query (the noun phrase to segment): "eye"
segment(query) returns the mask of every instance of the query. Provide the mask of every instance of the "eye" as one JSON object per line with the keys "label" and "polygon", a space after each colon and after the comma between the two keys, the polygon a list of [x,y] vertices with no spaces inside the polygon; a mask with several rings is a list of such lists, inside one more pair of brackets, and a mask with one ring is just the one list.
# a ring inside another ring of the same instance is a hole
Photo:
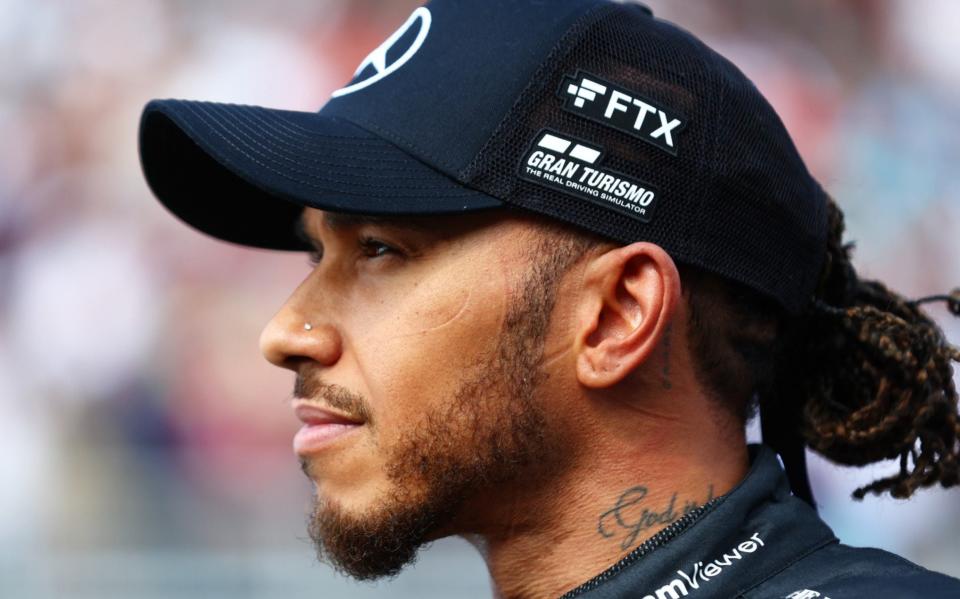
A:
{"label": "eye", "polygon": [[400,254],[399,250],[381,240],[370,237],[363,237],[358,241],[365,257],[374,258],[382,257],[389,254]]}
{"label": "eye", "polygon": [[322,258],[322,252],[316,250],[308,251],[308,262],[311,267],[315,267],[321,262]]}

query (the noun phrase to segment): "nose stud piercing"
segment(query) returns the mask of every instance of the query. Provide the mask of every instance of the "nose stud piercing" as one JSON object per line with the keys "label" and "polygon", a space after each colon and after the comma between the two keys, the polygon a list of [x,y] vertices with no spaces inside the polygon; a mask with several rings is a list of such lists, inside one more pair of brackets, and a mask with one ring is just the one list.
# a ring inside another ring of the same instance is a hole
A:
{"label": "nose stud piercing", "polygon": [[305,323],[304,325],[304,329],[308,331],[312,330],[313,326],[309,323]]}

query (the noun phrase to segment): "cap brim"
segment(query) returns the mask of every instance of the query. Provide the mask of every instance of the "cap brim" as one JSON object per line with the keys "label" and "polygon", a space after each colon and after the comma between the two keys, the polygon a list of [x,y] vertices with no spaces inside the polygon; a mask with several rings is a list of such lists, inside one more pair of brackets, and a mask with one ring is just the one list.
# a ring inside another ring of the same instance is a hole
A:
{"label": "cap brim", "polygon": [[201,231],[227,241],[257,247],[292,250],[306,249],[294,232],[294,224],[305,206],[331,211],[385,215],[449,214],[503,206],[502,201],[467,187],[408,154],[395,145],[347,121],[311,112],[288,111],[253,106],[186,100],[152,100],[143,109],[139,131],[140,160],[147,182],[154,194],[176,216]]}

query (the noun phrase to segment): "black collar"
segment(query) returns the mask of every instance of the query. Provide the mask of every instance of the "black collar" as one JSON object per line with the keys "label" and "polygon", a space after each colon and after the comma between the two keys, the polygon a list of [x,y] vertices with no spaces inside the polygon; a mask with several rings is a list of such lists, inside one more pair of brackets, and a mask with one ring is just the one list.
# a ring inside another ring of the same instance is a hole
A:
{"label": "black collar", "polygon": [[[815,549],[837,541],[833,533],[810,506],[791,494],[788,480],[774,452],[764,445],[750,445],[751,468],[744,479],[729,493],[712,501],[686,519],[681,519],[661,531],[608,569],[563,596],[594,599],[621,597],[677,596],[695,599],[713,597],[736,597]],[[673,587],[673,592],[658,590]]]}

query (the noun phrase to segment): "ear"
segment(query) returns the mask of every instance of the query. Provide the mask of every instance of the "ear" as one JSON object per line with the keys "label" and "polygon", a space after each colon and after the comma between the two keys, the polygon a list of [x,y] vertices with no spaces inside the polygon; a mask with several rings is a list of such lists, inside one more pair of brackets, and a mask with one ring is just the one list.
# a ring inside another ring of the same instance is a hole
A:
{"label": "ear", "polygon": [[577,377],[581,384],[593,388],[605,388],[619,383],[652,355],[668,323],[672,320],[681,292],[679,273],[671,257],[659,246],[646,242],[638,242],[631,245],[614,249],[593,259],[585,268],[580,306],[577,313],[576,350]]}

